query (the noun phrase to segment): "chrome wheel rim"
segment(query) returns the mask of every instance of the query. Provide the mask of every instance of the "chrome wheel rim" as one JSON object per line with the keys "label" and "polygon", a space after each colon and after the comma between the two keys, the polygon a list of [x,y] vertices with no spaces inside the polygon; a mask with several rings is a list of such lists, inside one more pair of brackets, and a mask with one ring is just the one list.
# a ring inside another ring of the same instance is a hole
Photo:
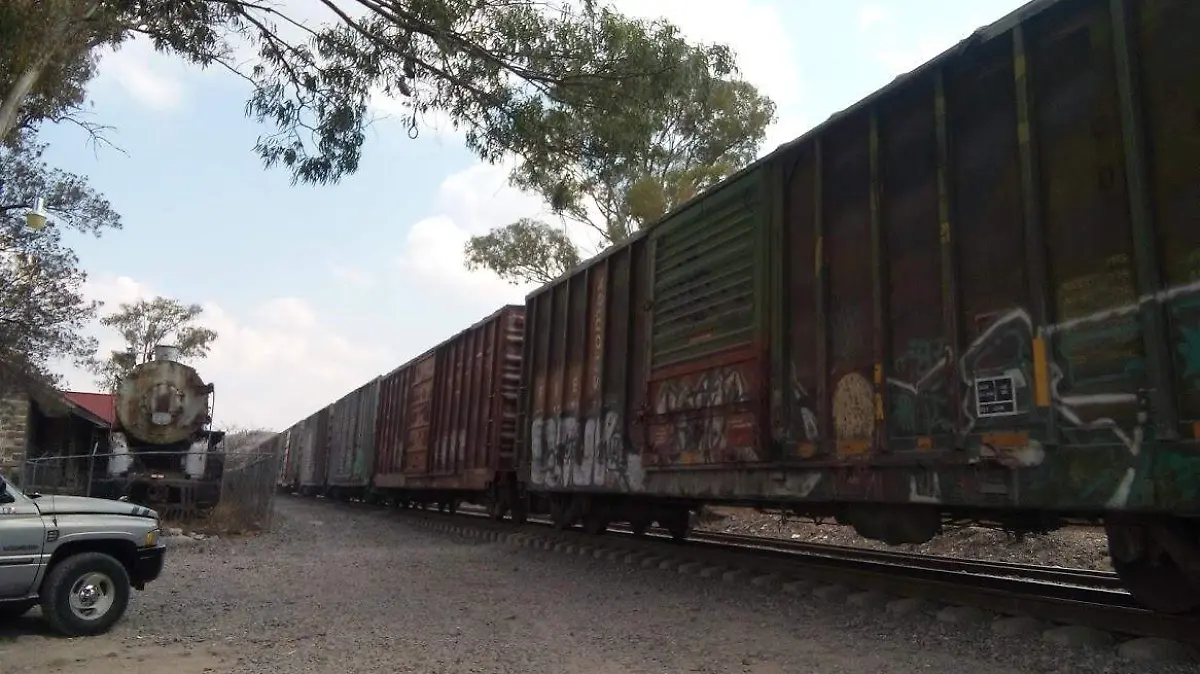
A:
{"label": "chrome wheel rim", "polygon": [[69,595],[69,604],[73,615],[82,620],[91,621],[101,619],[109,612],[115,601],[116,588],[111,578],[102,572],[90,572],[77,579],[71,588]]}

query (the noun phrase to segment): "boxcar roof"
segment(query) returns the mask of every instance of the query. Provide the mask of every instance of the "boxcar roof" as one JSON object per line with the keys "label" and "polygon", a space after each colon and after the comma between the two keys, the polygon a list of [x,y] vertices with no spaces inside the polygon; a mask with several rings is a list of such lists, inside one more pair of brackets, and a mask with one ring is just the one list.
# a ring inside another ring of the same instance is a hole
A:
{"label": "boxcar roof", "polygon": [[874,104],[931,71],[944,66],[967,49],[1004,35],[1018,25],[1053,6],[1074,0],[1032,0],[999,19],[978,29],[938,55],[911,70],[896,77],[892,81],[851,105],[831,115],[827,119],[796,138],[780,145],[772,151],[668,212],[646,227],[633,233],[629,238],[604,250],[592,257],[579,263],[554,280],[531,291],[525,296],[528,300],[558,285],[578,272],[593,265],[619,250],[646,236],[653,230],[723,188],[782,155],[815,138],[829,127]]}

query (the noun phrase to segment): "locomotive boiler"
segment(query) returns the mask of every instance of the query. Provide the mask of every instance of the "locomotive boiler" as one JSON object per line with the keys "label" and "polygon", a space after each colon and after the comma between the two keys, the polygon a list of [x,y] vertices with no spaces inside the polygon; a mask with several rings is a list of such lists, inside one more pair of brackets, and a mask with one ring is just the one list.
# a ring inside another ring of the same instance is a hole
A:
{"label": "locomotive boiler", "polygon": [[112,452],[104,479],[108,491],[136,503],[157,509],[166,516],[192,517],[203,514],[215,506],[219,498],[223,471],[223,456],[218,450],[225,432],[211,430],[211,398],[215,387],[202,379],[196,369],[179,361],[179,350],[174,346],[159,345],[154,348],[153,359],[138,365],[122,379],[115,398],[116,422],[111,433]]}

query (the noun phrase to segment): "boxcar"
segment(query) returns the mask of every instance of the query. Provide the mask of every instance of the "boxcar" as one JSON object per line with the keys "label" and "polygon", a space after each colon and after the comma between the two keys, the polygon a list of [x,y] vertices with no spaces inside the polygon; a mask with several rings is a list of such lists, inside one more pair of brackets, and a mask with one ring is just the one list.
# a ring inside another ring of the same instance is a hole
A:
{"label": "boxcar", "polygon": [[327,437],[330,407],[326,407],[311,415],[304,423],[305,431],[301,439],[299,470],[299,492],[304,495],[324,494],[326,487],[326,476],[328,441]]}
{"label": "boxcar", "polygon": [[516,413],[525,307],[507,306],[381,378],[375,442],[374,496],[396,500],[403,505],[436,503],[441,508],[456,509],[458,502],[487,503],[494,516],[501,517],[518,502],[516,498],[515,463]]}
{"label": "boxcar", "polygon": [[330,407],[328,427],[327,480],[327,491],[331,497],[341,499],[355,499],[364,497],[370,483],[373,452],[374,448],[372,444],[380,380],[376,378],[342,397]]}
{"label": "boxcar", "polygon": [[1030,3],[777,151],[640,233],[528,297],[522,432],[529,434],[522,476],[559,523],[599,527],[616,518],[644,527],[651,518],[684,535],[687,509],[705,501],[755,504],[838,518],[866,537],[899,544],[927,542],[948,519],[975,519],[1022,531],[1049,530],[1075,520],[1105,520],[1116,568],[1138,599],[1154,610],[1177,612],[1200,606],[1200,528],[1200,85],[1200,3],[1192,0],[1048,0]]}
{"label": "boxcar", "polygon": [[298,487],[299,469],[299,440],[303,432],[303,420],[280,433],[282,437],[276,484],[277,490],[283,493],[293,493]]}

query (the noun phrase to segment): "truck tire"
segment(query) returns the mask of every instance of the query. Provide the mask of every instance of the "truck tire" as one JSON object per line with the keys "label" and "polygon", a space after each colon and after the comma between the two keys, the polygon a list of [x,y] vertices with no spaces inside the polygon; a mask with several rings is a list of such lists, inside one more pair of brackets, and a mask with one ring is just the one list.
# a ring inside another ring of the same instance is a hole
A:
{"label": "truck tire", "polygon": [[41,602],[43,617],[52,629],[66,636],[89,636],[106,632],[122,617],[128,605],[131,592],[130,579],[124,566],[112,556],[97,552],[84,552],[69,557],[57,563],[50,571],[42,587]]}

